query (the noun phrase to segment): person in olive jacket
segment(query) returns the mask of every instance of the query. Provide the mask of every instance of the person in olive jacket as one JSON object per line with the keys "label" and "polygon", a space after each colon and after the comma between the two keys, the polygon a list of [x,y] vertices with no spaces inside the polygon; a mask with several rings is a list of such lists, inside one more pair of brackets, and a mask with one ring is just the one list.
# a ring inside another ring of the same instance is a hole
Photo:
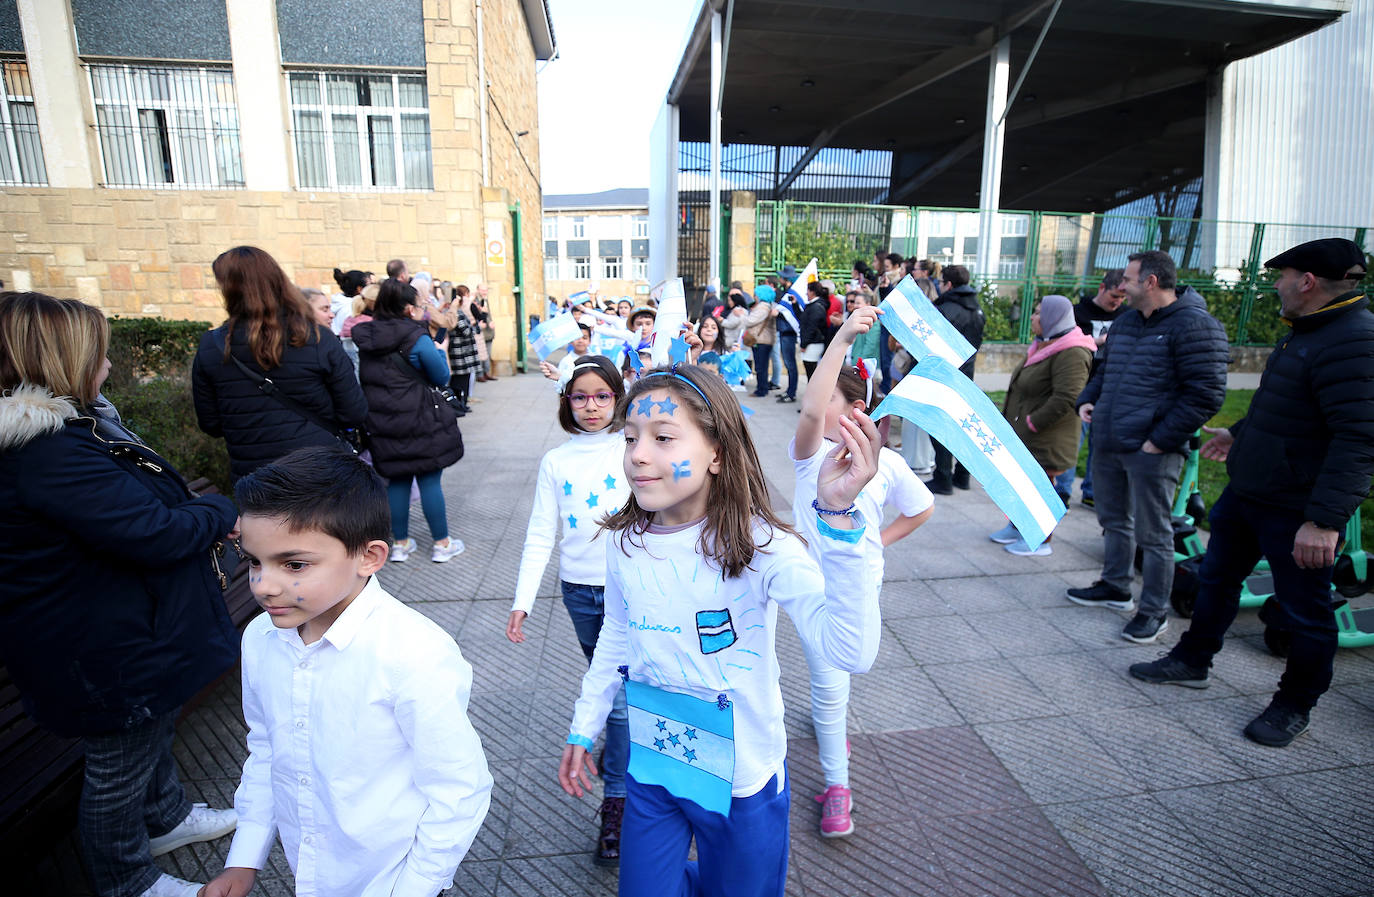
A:
{"label": "person in olive jacket", "polygon": [[[1095,342],[1076,326],[1072,301],[1061,295],[1048,295],[1038,303],[1031,317],[1031,329],[1035,338],[1010,378],[1003,412],[1016,434],[1052,481],[1077,462],[1080,421],[1074,409],[1076,399],[1088,381]],[[988,538],[1004,545],[1008,552],[1022,556],[1046,556],[1052,553],[1049,537],[1034,550],[1023,540],[1013,524],[1009,523]]]}
{"label": "person in olive jacket", "polygon": [[268,252],[243,245],[217,256],[212,267],[223,296],[228,317],[223,325],[204,334],[192,366],[193,397],[199,427],[210,436],[225,438],[233,475],[236,479],[303,446],[339,446],[342,433],[362,427],[368,409],[353,366],[334,332],[316,324],[300,293]]}
{"label": "person in olive jacket", "polygon": [[171,749],[179,708],[187,699],[232,667],[238,660],[238,636],[225,608],[223,551],[238,525],[236,507],[223,495],[194,496],[172,466],[127,429],[98,392],[109,370],[107,322],[100,311],[75,300],[60,300],[37,293],[0,293],[0,652],[28,713],[39,725],[62,736],[82,738],[86,758],[78,821],[81,845],[92,884],[99,895],[194,895],[199,886],[164,874],[152,858],[186,844],[222,836],[235,829],[235,813],[191,804],[179,780]]}
{"label": "person in olive jacket", "polygon": [[1206,428],[1214,437],[1202,447],[1203,456],[1226,462],[1230,481],[1210,512],[1211,536],[1199,573],[1200,586],[1190,628],[1164,659],[1130,667],[1132,675],[1145,681],[1203,688],[1210,683],[1209,668],[1237,611],[1242,584],[1262,555],[1269,561],[1278,613],[1269,623],[1291,634],[1287,665],[1271,704],[1243,730],[1249,739],[1268,746],[1283,747],[1308,729],[1310,712],[1331,684],[1338,635],[1330,591],[1335,553],[1343,528],[1369,493],[1374,467],[1374,316],[1360,284],[1366,273],[1366,256],[1355,242],[1334,237],[1300,244],[1265,263],[1282,271],[1275,285],[1284,322],[1291,328],[1272,352],[1245,418],[1228,428]]}

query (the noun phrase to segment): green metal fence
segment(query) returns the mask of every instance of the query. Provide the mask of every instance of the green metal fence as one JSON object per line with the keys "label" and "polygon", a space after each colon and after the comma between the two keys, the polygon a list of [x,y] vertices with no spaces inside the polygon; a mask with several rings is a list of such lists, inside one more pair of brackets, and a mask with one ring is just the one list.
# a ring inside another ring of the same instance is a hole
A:
{"label": "green metal fence", "polygon": [[1263,261],[1296,244],[1321,237],[1346,236],[1368,250],[1367,227],[1334,226],[1008,210],[1000,212],[1000,240],[997,271],[986,274],[975,270],[979,215],[976,209],[760,201],[756,207],[755,276],[763,277],[790,263],[800,267],[815,256],[825,277],[847,284],[856,258],[872,263],[875,251],[890,251],[949,264],[964,264],[972,270],[988,317],[987,340],[1027,342],[1030,338],[1030,312],[1036,300],[1054,292],[1074,297],[1096,290],[1104,271],[1125,266],[1129,253],[1156,248],[1169,252],[1178,264],[1180,282],[1193,287],[1206,298],[1210,310],[1225,326],[1233,345],[1272,345],[1282,332],[1273,285],[1274,274],[1263,269]]}

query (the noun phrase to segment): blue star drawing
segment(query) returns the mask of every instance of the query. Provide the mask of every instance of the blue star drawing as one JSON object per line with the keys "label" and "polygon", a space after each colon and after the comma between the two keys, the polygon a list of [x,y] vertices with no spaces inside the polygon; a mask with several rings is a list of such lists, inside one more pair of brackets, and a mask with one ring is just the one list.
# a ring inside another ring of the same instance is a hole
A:
{"label": "blue star drawing", "polygon": [[567,519],[570,528],[577,528],[577,519],[574,515],[569,515]]}
{"label": "blue star drawing", "polygon": [[696,751],[684,747],[683,752],[684,758],[687,762],[692,763],[696,760]]}
{"label": "blue star drawing", "polygon": [[913,322],[912,329],[917,335],[923,338],[928,338],[934,334],[933,328],[923,319],[918,318]]}
{"label": "blue star drawing", "polygon": [[680,337],[676,337],[671,340],[669,350],[669,358],[672,363],[682,363],[687,361],[689,348],[687,342]]}
{"label": "blue star drawing", "polygon": [[666,751],[666,742],[662,739],[654,739],[654,743],[656,748],[661,751]]}
{"label": "blue star drawing", "polygon": [[682,478],[691,476],[690,463],[690,459],[679,462],[672,462],[674,483]]}
{"label": "blue star drawing", "polygon": [[638,403],[635,408],[636,413],[647,418],[651,415],[653,407],[656,403],[650,395],[645,395]]}
{"label": "blue star drawing", "polygon": [[668,740],[671,745],[676,746],[681,746],[679,735],[670,733]]}
{"label": "blue star drawing", "polygon": [[592,491],[586,500],[586,503],[589,508],[596,508],[599,500],[598,495]]}
{"label": "blue star drawing", "polygon": [[563,487],[565,496],[570,496],[572,493],[572,485],[569,481],[565,481]]}
{"label": "blue star drawing", "polygon": [[655,403],[661,411],[669,416],[673,416],[675,410],[679,406],[672,401],[671,394],[662,401]]}
{"label": "blue star drawing", "polygon": [[616,477],[608,475],[603,482],[604,482],[607,490],[614,490],[616,487]]}
{"label": "blue star drawing", "polygon": [[1002,443],[994,436],[988,434],[981,444],[981,448],[983,452],[990,455],[995,453],[998,449],[1002,447]]}
{"label": "blue star drawing", "polygon": [[659,731],[666,731],[667,728],[665,720],[659,719],[656,722],[656,726]]}
{"label": "blue star drawing", "polygon": [[963,429],[971,432],[979,428],[981,424],[981,419],[975,414],[971,414],[959,422],[959,426]]}
{"label": "blue star drawing", "polygon": [[689,727],[684,729],[683,735],[689,740],[695,740],[697,736],[695,728]]}

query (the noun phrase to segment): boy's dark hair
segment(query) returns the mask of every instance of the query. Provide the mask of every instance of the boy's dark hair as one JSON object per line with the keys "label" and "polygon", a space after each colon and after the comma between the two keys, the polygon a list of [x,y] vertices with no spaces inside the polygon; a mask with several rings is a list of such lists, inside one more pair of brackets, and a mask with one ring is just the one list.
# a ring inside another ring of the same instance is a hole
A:
{"label": "boy's dark hair", "polygon": [[807,284],[807,291],[813,294],[819,299],[828,299],[830,294],[828,289],[819,281],[812,281]]}
{"label": "boy's dark hair", "polygon": [[340,541],[351,556],[361,553],[368,543],[375,540],[390,542],[391,520],[386,486],[370,466],[342,448],[308,447],[296,450],[275,462],[261,467],[239,480],[235,486],[235,499],[242,514],[283,520],[291,532],[318,531]]}
{"label": "boy's dark hair", "polygon": [[903,256],[895,252],[890,252],[887,257],[889,262],[894,268],[902,266],[904,262]]}
{"label": "boy's dark hair", "polygon": [[1159,289],[1174,289],[1177,279],[1175,262],[1169,254],[1158,250],[1152,250],[1134,253],[1128,256],[1128,262],[1139,261],[1139,282],[1143,283],[1151,275],[1155,276]]}
{"label": "boy's dark hair", "polygon": [[372,317],[377,319],[400,318],[408,317],[408,307],[418,302],[418,292],[411,285],[389,277],[380,286]]}
{"label": "boy's dark hair", "polygon": [[[601,355],[586,355],[574,363],[574,374],[569,380],[564,393],[560,395],[558,417],[559,423],[563,430],[571,434],[577,434],[585,432],[575,421],[569,398],[572,382],[584,374],[593,373],[601,377],[615,396],[615,402],[606,411],[612,415],[625,393],[624,380],[620,372],[609,358]],[[609,428],[613,433],[621,428],[622,422],[617,418]]]}
{"label": "boy's dark hair", "polygon": [[942,279],[953,287],[957,287],[967,285],[970,280],[970,275],[967,267],[960,265],[950,265],[943,268]]}
{"label": "boy's dark hair", "polygon": [[593,328],[589,325],[584,323],[579,322],[578,325],[579,329],[584,332],[589,340],[591,337],[593,332]]}

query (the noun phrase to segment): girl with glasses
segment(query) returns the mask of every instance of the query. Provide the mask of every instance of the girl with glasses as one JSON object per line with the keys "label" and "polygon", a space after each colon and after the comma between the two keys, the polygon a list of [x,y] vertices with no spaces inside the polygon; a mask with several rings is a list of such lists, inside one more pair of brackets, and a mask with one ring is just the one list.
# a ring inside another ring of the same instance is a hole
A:
{"label": "girl with glasses", "polygon": [[[622,377],[611,360],[601,355],[578,356],[560,383],[558,422],[572,437],[543,456],[538,471],[535,494],[520,565],[515,596],[505,633],[513,644],[525,641],[524,624],[533,609],[536,593],[561,528],[559,575],[562,595],[583,652],[590,663],[604,619],[604,592],[608,538],[596,539],[602,517],[618,512],[630,495],[623,468],[624,440],[615,418],[617,405],[625,393]],[[630,748],[624,695],[617,696],[608,719],[601,773],[605,795],[600,810],[602,822],[594,859],[599,865],[616,865],[619,861],[620,825],[626,791],[625,774]]]}

